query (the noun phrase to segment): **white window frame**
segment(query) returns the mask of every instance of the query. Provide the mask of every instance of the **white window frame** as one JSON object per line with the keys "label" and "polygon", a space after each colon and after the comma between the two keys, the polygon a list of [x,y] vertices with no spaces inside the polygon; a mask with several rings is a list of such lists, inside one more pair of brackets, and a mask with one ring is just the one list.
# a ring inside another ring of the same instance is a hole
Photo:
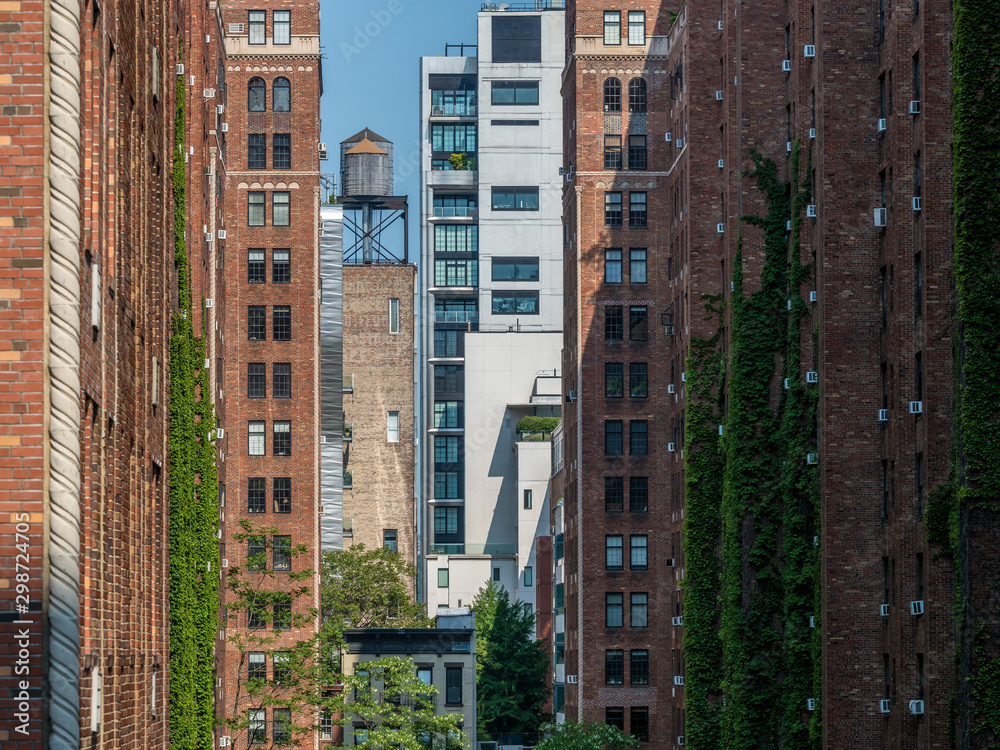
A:
{"label": "white window frame", "polygon": [[396,443],[400,442],[400,426],[399,411],[391,411],[387,413],[387,442],[392,443]]}
{"label": "white window frame", "polygon": [[399,306],[400,300],[397,298],[389,298],[389,334],[400,334]]}

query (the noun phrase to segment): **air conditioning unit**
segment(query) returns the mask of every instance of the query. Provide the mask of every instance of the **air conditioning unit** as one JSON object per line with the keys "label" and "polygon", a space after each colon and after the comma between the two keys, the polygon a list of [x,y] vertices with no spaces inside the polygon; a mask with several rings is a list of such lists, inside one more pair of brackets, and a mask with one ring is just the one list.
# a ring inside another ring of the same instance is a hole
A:
{"label": "air conditioning unit", "polygon": [[806,374],[806,383],[818,383],[818,371],[808,371]]}
{"label": "air conditioning unit", "polygon": [[883,617],[889,617],[889,612],[890,606],[888,603],[880,604],[880,615]]}
{"label": "air conditioning unit", "polygon": [[723,100],[723,91],[718,89],[715,93],[715,97],[717,101],[719,101]]}
{"label": "air conditioning unit", "polygon": [[228,34],[244,34],[244,23],[229,23],[228,26]]}
{"label": "air conditioning unit", "polygon": [[886,118],[878,118],[878,124],[877,128],[878,132],[883,132],[887,129],[886,124]]}
{"label": "air conditioning unit", "polygon": [[718,428],[718,432],[719,436],[723,436],[724,434],[724,426],[719,424]]}
{"label": "air conditioning unit", "polygon": [[809,619],[809,627],[811,628],[815,628],[815,616],[810,616]]}
{"label": "air conditioning unit", "polygon": [[204,361],[204,369],[209,369],[210,367],[210,359],[206,358]]}
{"label": "air conditioning unit", "polygon": [[814,58],[816,53],[815,45],[804,45],[804,56],[807,58]]}
{"label": "air conditioning unit", "polygon": [[207,99],[215,97],[215,88],[204,88],[203,91],[203,97]]}
{"label": "air conditioning unit", "polygon": [[909,113],[913,115],[920,114],[920,100],[911,100],[909,104]]}
{"label": "air conditioning unit", "polygon": [[225,109],[225,105],[223,104],[217,104],[216,107],[216,112],[218,115],[222,115],[224,113]]}
{"label": "air conditioning unit", "polygon": [[678,138],[676,142],[676,147],[678,148],[682,148],[683,146],[683,138]]}
{"label": "air conditioning unit", "polygon": [[211,309],[213,306],[213,300],[210,298],[206,298],[205,303],[205,307]]}
{"label": "air conditioning unit", "polygon": [[723,159],[719,159],[718,162],[718,168],[724,168],[724,161]]}
{"label": "air conditioning unit", "polygon": [[913,211],[921,211],[921,197],[913,197],[911,203]]}
{"label": "air conditioning unit", "polygon": [[815,139],[816,137],[816,129],[814,128],[810,128],[809,131],[809,138],[811,139]]}
{"label": "air conditioning unit", "polygon": [[924,600],[916,600],[910,602],[910,609],[911,615],[918,616],[924,614]]}
{"label": "air conditioning unit", "polygon": [[176,75],[183,75],[184,73],[184,65],[183,63],[179,63],[177,64],[176,65]]}
{"label": "air conditioning unit", "polygon": [[788,390],[790,386],[790,382],[789,378],[784,378],[784,383],[783,381],[784,389]]}
{"label": "air conditioning unit", "polygon": [[683,626],[683,616],[673,616],[672,621],[673,626]]}
{"label": "air conditioning unit", "polygon": [[888,409],[878,409],[878,421],[883,422],[888,421]]}
{"label": "air conditioning unit", "polygon": [[887,217],[886,215],[887,211],[885,207],[874,209],[874,225],[877,227],[885,227],[887,224]]}
{"label": "air conditioning unit", "polygon": [[577,675],[566,675],[566,680],[567,684],[577,684]]}
{"label": "air conditioning unit", "polygon": [[665,335],[669,336],[673,336],[675,333],[675,329],[673,325],[665,325],[664,327]]}
{"label": "air conditioning unit", "polygon": [[219,747],[229,747],[233,744],[230,736],[221,736],[219,740]]}
{"label": "air conditioning unit", "polygon": [[683,686],[684,684],[684,678],[685,677],[678,675],[674,677],[674,684],[679,686]]}
{"label": "air conditioning unit", "polygon": [[227,238],[227,230],[223,229],[219,229],[221,230],[218,230],[218,238],[223,240]]}
{"label": "air conditioning unit", "polygon": [[911,714],[916,715],[924,715],[924,700],[911,700],[909,703],[909,707]]}
{"label": "air conditioning unit", "polygon": [[228,568],[229,563],[227,558],[222,558],[221,561],[221,567],[224,568]]}
{"label": "air conditioning unit", "polygon": [[676,445],[674,442],[670,442],[669,444],[668,442],[668,452],[676,452]]}
{"label": "air conditioning unit", "polygon": [[814,465],[818,464],[818,453],[808,453],[807,456],[807,465]]}
{"label": "air conditioning unit", "polygon": [[815,702],[816,702],[814,698],[808,698],[807,701],[807,710],[810,711],[814,711],[815,709]]}
{"label": "air conditioning unit", "polygon": [[808,204],[807,207],[807,217],[816,218],[817,215],[816,210],[816,204]]}
{"label": "air conditioning unit", "polygon": [[669,384],[668,387],[668,394],[674,394],[675,392],[675,387],[673,384]]}
{"label": "air conditioning unit", "polygon": [[680,747],[685,745],[685,735],[681,735],[677,737],[677,743]]}
{"label": "air conditioning unit", "polygon": [[222,133],[227,133],[229,129],[228,125],[229,124],[224,122],[220,124],[220,129]]}
{"label": "air conditioning unit", "polygon": [[570,390],[568,394],[567,399],[569,402],[575,402],[577,399],[577,394],[575,390]]}
{"label": "air conditioning unit", "polygon": [[558,169],[558,173],[559,175],[563,175],[564,173],[564,169],[563,167],[559,167]]}
{"label": "air conditioning unit", "polygon": [[725,229],[725,227],[724,223],[718,223],[717,226],[717,233],[724,233]]}
{"label": "air conditioning unit", "polygon": [[224,428],[219,427],[221,428],[217,428],[216,432],[216,436],[218,440],[220,440],[224,439],[225,433],[225,432]]}
{"label": "air conditioning unit", "polygon": [[909,404],[909,413],[914,414],[922,414],[922,401],[911,401]]}
{"label": "air conditioning unit", "polygon": [[890,714],[890,699],[881,699],[879,703],[880,707],[880,712],[884,714]]}
{"label": "air conditioning unit", "polygon": [[782,71],[786,72],[790,72],[791,70],[791,61],[789,60],[783,60],[782,63]]}
{"label": "air conditioning unit", "polygon": [[671,142],[672,140],[672,134],[671,132],[667,132],[666,134],[665,132],[665,141],[667,142]]}
{"label": "air conditioning unit", "polygon": [[211,38],[210,35],[206,34],[205,37],[205,43],[208,44],[211,42]]}
{"label": "air conditioning unit", "polygon": [[791,231],[792,229],[792,222],[793,221],[790,220],[786,221],[786,231]]}
{"label": "air conditioning unit", "polygon": [[717,27],[719,31],[723,30],[723,21],[719,20],[721,21],[718,21],[718,25]]}
{"label": "air conditioning unit", "polygon": [[790,311],[791,311],[792,307],[792,302],[790,298],[786,302],[786,309]]}
{"label": "air conditioning unit", "polygon": [[192,73],[189,78],[189,85],[194,87],[195,83],[195,77]]}
{"label": "air conditioning unit", "polygon": [[810,303],[816,303],[818,300],[817,292],[815,291],[810,291]]}
{"label": "air conditioning unit", "polygon": [[686,371],[681,373],[681,378],[682,382],[686,382]]}
{"label": "air conditioning unit", "polygon": [[325,143],[320,143],[318,149],[318,156],[319,160],[328,160],[328,152]]}
{"label": "air conditioning unit", "polygon": [[665,563],[666,563],[666,567],[674,567],[674,558],[666,558]]}

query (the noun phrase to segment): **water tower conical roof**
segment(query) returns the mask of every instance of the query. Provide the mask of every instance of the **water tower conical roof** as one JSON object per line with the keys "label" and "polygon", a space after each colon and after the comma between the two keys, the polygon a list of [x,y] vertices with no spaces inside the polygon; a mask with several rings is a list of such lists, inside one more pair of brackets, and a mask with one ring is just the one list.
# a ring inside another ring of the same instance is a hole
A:
{"label": "water tower conical roof", "polygon": [[366,127],[354,135],[341,142],[342,144],[357,143],[367,139],[367,140],[375,142],[383,142],[392,143],[387,138],[383,137]]}

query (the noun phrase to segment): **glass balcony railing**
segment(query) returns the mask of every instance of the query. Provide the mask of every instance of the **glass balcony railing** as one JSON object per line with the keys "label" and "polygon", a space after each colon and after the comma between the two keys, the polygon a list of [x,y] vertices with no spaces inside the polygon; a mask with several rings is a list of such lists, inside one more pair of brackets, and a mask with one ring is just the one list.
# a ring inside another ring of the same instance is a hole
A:
{"label": "glass balcony railing", "polygon": [[478,323],[478,311],[442,311],[438,310],[434,312],[435,318],[435,323],[450,323],[457,324]]}
{"label": "glass balcony railing", "polygon": [[438,104],[432,105],[431,112],[431,116],[477,116],[477,105],[456,103],[457,104]]}
{"label": "glass balcony railing", "polygon": [[499,556],[515,556],[517,552],[517,544],[445,544],[441,545],[431,545],[430,554],[445,555],[476,555]]}
{"label": "glass balcony railing", "polygon": [[477,208],[473,206],[451,206],[447,207],[441,206],[434,206],[434,217],[441,218],[453,218],[470,217],[474,218],[477,214]]}
{"label": "glass balcony railing", "polygon": [[519,442],[551,442],[554,434],[550,431],[531,431],[521,430],[519,437]]}

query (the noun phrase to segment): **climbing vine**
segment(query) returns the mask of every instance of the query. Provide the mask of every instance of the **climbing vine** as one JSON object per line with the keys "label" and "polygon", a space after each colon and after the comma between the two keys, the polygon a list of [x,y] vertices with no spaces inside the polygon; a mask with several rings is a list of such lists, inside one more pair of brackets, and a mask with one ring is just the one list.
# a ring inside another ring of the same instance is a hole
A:
{"label": "climbing vine", "polygon": [[194,336],[190,266],[185,243],[186,203],[186,174],[184,154],[185,115],[183,78],[178,76],[176,92],[175,135],[172,175],[174,206],[174,258],[178,281],[178,309],[173,318],[170,344],[169,441],[170,670],[169,713],[171,747],[175,750],[209,750],[213,745],[215,716],[214,705],[214,643],[217,631],[219,556],[216,534],[218,514],[218,492],[214,450],[208,431],[214,427],[214,409],[209,398],[208,369],[204,367],[204,329],[201,338]]}

